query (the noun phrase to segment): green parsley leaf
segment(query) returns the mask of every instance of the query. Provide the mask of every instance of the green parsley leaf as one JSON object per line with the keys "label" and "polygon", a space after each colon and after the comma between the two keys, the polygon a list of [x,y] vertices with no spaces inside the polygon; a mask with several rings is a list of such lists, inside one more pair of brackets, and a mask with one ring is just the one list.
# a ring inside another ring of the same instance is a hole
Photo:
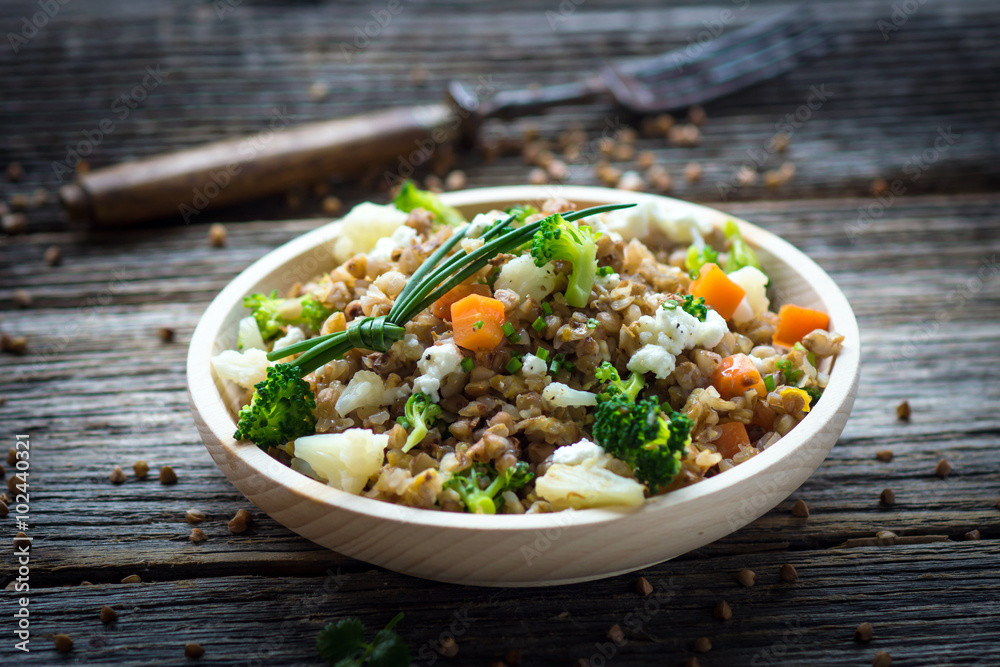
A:
{"label": "green parsley leaf", "polygon": [[357,665],[361,665],[360,656],[368,648],[364,638],[364,625],[358,618],[348,618],[335,623],[330,623],[320,631],[317,640],[317,649],[321,657],[332,666],[346,660],[355,659]]}
{"label": "green parsley leaf", "polygon": [[461,367],[464,372],[469,373],[473,369],[475,365],[475,361],[473,357],[464,357],[461,363]]}
{"label": "green parsley leaf", "polygon": [[705,322],[707,315],[707,307],[705,304],[705,300],[702,296],[696,298],[691,295],[686,295],[682,297],[682,309],[686,312],[700,321]]}

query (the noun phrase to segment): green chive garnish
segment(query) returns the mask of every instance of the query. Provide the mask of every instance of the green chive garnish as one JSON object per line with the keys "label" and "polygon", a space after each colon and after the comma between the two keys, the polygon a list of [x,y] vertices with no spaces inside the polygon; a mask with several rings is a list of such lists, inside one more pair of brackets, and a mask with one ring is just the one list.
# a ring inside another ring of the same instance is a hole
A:
{"label": "green chive garnish", "polygon": [[547,316],[552,315],[552,310],[551,305],[547,302],[543,303],[542,302],[542,307],[543,313]]}
{"label": "green chive garnish", "polygon": [[532,324],[532,328],[539,332],[543,331],[546,327],[546,323],[543,317],[539,316]]}
{"label": "green chive garnish", "polygon": [[588,318],[586,325],[588,329],[595,329],[598,327],[599,323],[595,318],[590,318],[589,320]]}
{"label": "green chive garnish", "polygon": [[522,368],[522,363],[518,358],[513,358],[506,364],[505,368],[507,372],[511,374],[515,373]]}
{"label": "green chive garnish", "polygon": [[768,392],[775,391],[776,385],[773,375],[766,375],[763,380],[765,387]]}
{"label": "green chive garnish", "polygon": [[539,347],[534,355],[543,361],[549,361],[549,353],[547,349]]}
{"label": "green chive garnish", "polygon": [[469,373],[473,369],[475,365],[475,361],[473,357],[464,357],[461,363],[461,368],[465,373]]}

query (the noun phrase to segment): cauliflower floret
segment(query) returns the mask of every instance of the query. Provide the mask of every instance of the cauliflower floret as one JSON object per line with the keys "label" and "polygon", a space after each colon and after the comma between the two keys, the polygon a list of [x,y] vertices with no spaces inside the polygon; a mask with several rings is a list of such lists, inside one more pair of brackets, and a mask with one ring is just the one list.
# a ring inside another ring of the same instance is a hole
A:
{"label": "cauliflower floret", "polygon": [[508,261],[501,269],[495,284],[495,289],[508,289],[514,291],[523,299],[530,297],[540,302],[555,290],[556,278],[549,262],[540,268],[536,266],[534,260],[528,253]]}
{"label": "cauliflower floret", "polygon": [[599,275],[595,277],[595,283],[607,290],[610,290],[617,286],[620,281],[620,275],[617,273],[613,273],[603,276]]}
{"label": "cauliflower floret", "polygon": [[522,365],[521,372],[526,377],[540,377],[545,375],[547,370],[547,365],[545,361],[533,354],[528,353],[521,358]]}
{"label": "cauliflower floret", "polygon": [[508,217],[508,214],[503,211],[497,210],[493,210],[486,213],[481,213],[476,215],[469,224],[465,237],[469,239],[480,237],[485,231],[489,227],[498,220]]}
{"label": "cauliflower floret", "polygon": [[380,238],[391,236],[396,229],[403,225],[408,218],[408,214],[390,205],[381,205],[365,202],[354,207],[341,221],[341,232],[334,249],[335,260],[342,263],[358,253],[365,253],[373,249]]}
{"label": "cauliflower floret", "polygon": [[563,383],[553,382],[546,386],[542,393],[542,398],[555,407],[592,406],[597,405],[597,399],[595,394],[586,391],[573,389]]}
{"label": "cauliflower floret", "polygon": [[550,466],[542,477],[536,479],[535,490],[537,495],[551,504],[554,509],[559,510],[568,508],[579,509],[621,505],[628,506],[640,506],[644,501],[644,486],[636,480],[620,476],[603,467],[555,463]]}
{"label": "cauliflower floret", "polygon": [[261,349],[251,348],[241,352],[230,350],[224,351],[212,358],[212,366],[218,376],[223,380],[229,380],[246,389],[251,389],[258,383],[266,379],[267,368],[271,365],[267,358],[267,352]]}
{"label": "cauliflower floret", "polygon": [[393,250],[407,247],[417,234],[416,230],[405,225],[401,225],[394,230],[391,235],[380,238],[376,241],[373,248],[367,255],[370,260],[380,259],[386,261],[390,261]]}
{"label": "cauliflower floret", "polygon": [[254,317],[249,316],[240,320],[238,326],[237,348],[241,350],[252,349],[256,349],[265,350],[266,346],[261,335],[259,327]]}
{"label": "cauliflower floret", "polygon": [[440,398],[439,391],[442,380],[448,375],[461,370],[462,355],[452,339],[442,343],[438,343],[425,350],[423,355],[417,363],[417,368],[420,374],[413,382],[413,391],[423,393],[430,397],[433,402],[438,402]]}
{"label": "cauliflower floret", "polygon": [[[276,340],[272,349],[277,350],[304,341],[306,337],[303,331],[299,327],[290,326],[284,336]],[[290,357],[284,357],[275,363],[282,363],[290,360]]]}
{"label": "cauliflower floret", "polygon": [[382,465],[389,438],[388,434],[376,434],[369,430],[356,428],[333,434],[320,434],[298,438],[294,443],[295,457],[306,462],[311,470],[332,487],[354,494],[359,494],[364,488],[370,478],[378,472]]}
{"label": "cauliflower floret", "polygon": [[382,405],[384,396],[384,384],[380,376],[371,371],[357,371],[338,399],[334,407],[341,416],[345,416],[352,411],[361,407],[377,407]]}
{"label": "cauliflower floret", "polygon": [[582,439],[571,445],[560,447],[552,454],[552,464],[577,465],[583,465],[587,467],[604,467],[611,458],[602,447],[586,439]]}
{"label": "cauliflower floret", "polygon": [[627,365],[628,370],[638,373],[655,372],[657,379],[666,379],[675,368],[675,357],[687,348],[702,347],[711,348],[717,346],[728,329],[724,319],[713,309],[708,309],[705,322],[700,321],[680,308],[658,308],[655,317],[643,316],[639,318],[637,330],[639,341],[644,345],[632,357]]}
{"label": "cauliflower floret", "polygon": [[750,266],[746,266],[728,274],[728,278],[745,290],[746,294],[733,315],[734,321],[739,322],[747,321],[760,315],[768,309],[770,304],[766,294],[766,286],[768,282],[768,277],[758,269]]}

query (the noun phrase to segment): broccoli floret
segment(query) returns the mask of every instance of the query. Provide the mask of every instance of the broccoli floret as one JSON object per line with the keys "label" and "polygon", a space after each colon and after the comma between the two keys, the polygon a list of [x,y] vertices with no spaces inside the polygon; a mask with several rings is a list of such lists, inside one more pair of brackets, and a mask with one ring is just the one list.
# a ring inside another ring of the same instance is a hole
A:
{"label": "broccoli floret", "polygon": [[697,277],[702,266],[707,263],[713,263],[718,264],[718,253],[711,246],[705,245],[699,247],[696,245],[691,245],[688,249],[685,261],[685,267],[691,275]]}
{"label": "broccoli floret", "polygon": [[610,383],[597,397],[598,402],[609,400],[619,395],[624,395],[631,401],[635,401],[639,393],[645,385],[645,381],[643,375],[632,372],[627,381],[622,381],[619,372],[610,362],[604,361],[595,371],[595,376],[598,380]]}
{"label": "broccoli floret", "polygon": [[755,253],[744,240],[738,227],[734,221],[728,220],[723,229],[724,234],[729,241],[730,245],[726,261],[722,267],[725,272],[729,273],[749,265],[761,271],[761,266]]}
{"label": "broccoli floret", "polygon": [[573,307],[582,308],[587,306],[597,271],[596,242],[600,235],[587,226],[578,227],[565,221],[560,215],[554,215],[541,221],[541,227],[532,237],[531,253],[536,265],[540,267],[553,260],[563,260],[571,262],[573,267],[565,293],[566,302]]}
{"label": "broccoli floret", "polygon": [[455,474],[444,486],[455,489],[459,494],[468,512],[483,514],[495,514],[499,506],[502,506],[502,497],[497,504],[496,497],[506,490],[516,491],[526,485],[535,475],[529,471],[528,462],[520,461],[498,474],[484,487],[482,486],[489,478],[494,469],[490,466],[481,466],[477,472],[477,465],[470,468],[467,476]]}
{"label": "broccoli floret", "polygon": [[319,331],[326,319],[333,311],[327,308],[311,293],[297,299],[287,299],[279,298],[275,290],[269,295],[259,293],[244,297],[244,306],[251,309],[263,339],[269,340],[281,334],[284,326],[302,326],[314,331]]}
{"label": "broccoli floret", "polygon": [[395,207],[401,211],[410,212],[415,209],[420,208],[434,214],[438,221],[453,226],[463,225],[466,221],[460,212],[453,207],[445,205],[435,193],[418,189],[411,181],[407,180],[403,184],[394,201]]}
{"label": "broccoli floret", "polygon": [[442,410],[439,405],[433,403],[427,395],[421,392],[416,392],[409,397],[405,405],[405,427],[412,429],[401,451],[406,452],[416,445],[420,443],[427,434],[429,428],[441,414]]}
{"label": "broccoli floret", "polygon": [[507,209],[505,213],[516,216],[514,222],[523,225],[528,217],[539,212],[535,207],[528,205],[518,205]]}
{"label": "broccoli floret", "polygon": [[648,486],[650,494],[655,494],[662,487],[667,486],[680,470],[682,457],[687,446],[691,442],[692,420],[683,414],[675,413],[667,408],[669,414],[665,414],[657,398],[652,397],[635,402],[623,393],[598,404],[593,429],[594,441],[610,454],[626,462],[635,472],[637,479]]}
{"label": "broccoli floret", "polygon": [[280,446],[299,437],[315,433],[316,418],[313,412],[316,406],[315,397],[308,382],[301,378],[299,369],[291,364],[278,364],[268,368],[266,379],[255,386],[255,392],[250,404],[242,408],[238,416],[238,427],[234,437],[238,440],[250,440],[263,449],[273,446]]}

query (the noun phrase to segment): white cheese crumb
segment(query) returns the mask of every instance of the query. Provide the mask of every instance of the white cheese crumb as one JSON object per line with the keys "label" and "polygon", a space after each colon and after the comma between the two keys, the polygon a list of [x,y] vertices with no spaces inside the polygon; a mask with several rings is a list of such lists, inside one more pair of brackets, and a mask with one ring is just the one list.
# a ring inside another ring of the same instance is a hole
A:
{"label": "white cheese crumb", "polygon": [[712,228],[712,221],[692,215],[679,216],[671,213],[670,209],[652,199],[644,199],[635,207],[613,211],[604,214],[604,222],[609,233],[619,234],[625,241],[633,238],[644,239],[649,235],[651,227],[657,226],[673,240],[680,243],[691,243],[695,233],[707,234]]}
{"label": "white cheese crumb", "polygon": [[552,464],[577,465],[585,465],[589,467],[596,465],[603,467],[611,459],[602,447],[586,439],[582,439],[574,444],[557,448],[552,456]]}
{"label": "white cheese crumb", "polygon": [[594,406],[597,402],[596,395],[590,392],[573,389],[562,383],[552,382],[543,389],[542,398],[554,407]]}
{"label": "white cheese crumb", "polygon": [[536,377],[545,376],[547,369],[547,365],[545,361],[533,354],[528,353],[521,358],[522,363],[521,372],[526,377]]}
{"label": "white cheese crumb", "polygon": [[556,277],[549,262],[540,268],[536,266],[534,260],[528,253],[515,258],[503,265],[495,283],[495,289],[509,289],[518,294],[522,299],[533,298],[539,302],[554,291],[556,283]]}
{"label": "white cheese crumb", "polygon": [[637,328],[639,341],[644,345],[632,357],[627,365],[628,370],[638,373],[655,372],[657,379],[665,379],[675,370],[675,357],[685,350],[700,347],[711,348],[717,346],[728,329],[725,320],[713,309],[708,309],[705,323],[679,308],[667,309],[662,307],[657,309],[655,317],[643,316],[639,318]]}
{"label": "white cheese crumb", "polygon": [[400,248],[407,247],[417,234],[416,230],[405,225],[400,225],[389,235],[378,239],[375,243],[373,248],[368,254],[369,260],[379,260],[390,261],[392,253],[396,248]]}
{"label": "white cheese crumb", "polygon": [[417,364],[417,368],[420,374],[413,382],[413,391],[423,393],[430,397],[432,401],[436,402],[440,400],[439,390],[443,379],[448,375],[461,370],[462,355],[458,348],[453,341],[449,340],[443,343],[438,343],[426,349]]}

